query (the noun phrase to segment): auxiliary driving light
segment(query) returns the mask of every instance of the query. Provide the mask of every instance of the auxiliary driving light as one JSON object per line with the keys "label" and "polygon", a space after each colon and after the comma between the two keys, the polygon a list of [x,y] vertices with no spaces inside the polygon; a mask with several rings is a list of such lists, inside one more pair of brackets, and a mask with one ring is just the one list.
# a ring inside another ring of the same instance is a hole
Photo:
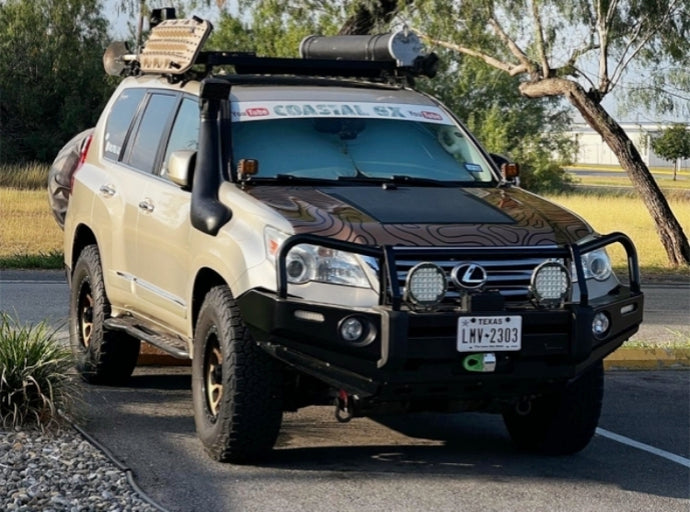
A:
{"label": "auxiliary driving light", "polygon": [[530,288],[535,297],[540,303],[547,304],[560,304],[568,298],[570,289],[571,282],[569,272],[563,264],[555,261],[547,261],[538,266],[534,271],[532,276]]}
{"label": "auxiliary driving light", "polygon": [[592,324],[592,332],[595,337],[600,338],[604,337],[607,333],[609,329],[610,325],[610,320],[608,316],[605,312],[597,312],[594,317]]}
{"label": "auxiliary driving light", "polygon": [[447,289],[447,282],[446,275],[443,269],[435,264],[426,262],[418,264],[411,269],[408,274],[405,286],[405,299],[415,305],[426,308],[434,307],[440,303],[445,296]]}

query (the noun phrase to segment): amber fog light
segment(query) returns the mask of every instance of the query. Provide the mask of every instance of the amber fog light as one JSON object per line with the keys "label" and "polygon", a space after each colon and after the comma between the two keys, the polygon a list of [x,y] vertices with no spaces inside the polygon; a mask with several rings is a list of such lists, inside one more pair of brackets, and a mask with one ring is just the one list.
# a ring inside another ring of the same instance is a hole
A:
{"label": "amber fog light", "polygon": [[431,263],[420,263],[412,268],[409,272],[406,280],[405,299],[414,305],[426,308],[434,307],[440,303],[445,296],[447,288],[447,281],[445,273],[442,268],[435,264]]}
{"label": "amber fog light", "polygon": [[571,282],[569,273],[563,264],[555,261],[547,261],[538,266],[534,271],[531,282],[531,290],[535,297],[540,303],[549,304],[559,304],[566,300],[569,295]]}
{"label": "amber fog light", "polygon": [[595,314],[592,324],[592,332],[595,337],[600,338],[604,337],[608,333],[610,325],[610,320],[608,316],[605,312],[599,312]]}

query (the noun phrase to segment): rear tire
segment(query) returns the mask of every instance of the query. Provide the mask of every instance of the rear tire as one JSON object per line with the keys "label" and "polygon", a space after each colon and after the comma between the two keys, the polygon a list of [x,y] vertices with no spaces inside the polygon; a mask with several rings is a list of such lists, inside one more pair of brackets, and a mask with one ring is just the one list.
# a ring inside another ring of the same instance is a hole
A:
{"label": "rear tire", "polygon": [[262,351],[252,339],[239,314],[239,310],[228,287],[219,285],[208,292],[202,305],[195,330],[192,369],[192,387],[195,423],[198,436],[210,457],[220,462],[247,463],[257,460],[264,456],[273,448],[279,432],[282,419],[282,371],[279,363]]}
{"label": "rear tire", "polygon": [[567,384],[561,391],[532,400],[529,412],[519,412],[515,407],[503,413],[504,422],[513,441],[520,447],[528,450],[550,455],[567,455],[576,453],[585,448],[595,434],[600,415],[604,389],[603,385],[604,379],[603,364],[600,360],[577,379]]}
{"label": "rear tire", "polygon": [[140,348],[140,341],[124,333],[107,332],[104,328],[104,321],[110,317],[111,307],[106,296],[98,248],[94,245],[89,245],[82,250],[75,266],[71,283],[69,329],[71,346],[77,370],[83,379],[88,382],[98,384],[114,385],[126,382],[135,368]]}

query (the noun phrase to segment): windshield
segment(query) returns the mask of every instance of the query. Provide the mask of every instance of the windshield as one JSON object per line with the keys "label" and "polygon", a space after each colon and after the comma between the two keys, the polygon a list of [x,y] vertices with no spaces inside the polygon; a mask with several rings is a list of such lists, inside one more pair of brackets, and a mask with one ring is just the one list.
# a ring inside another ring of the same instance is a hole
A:
{"label": "windshield", "polygon": [[[315,104],[268,105],[264,102],[260,105],[242,103],[233,105],[233,162],[236,167],[240,159],[256,159],[259,163],[259,172],[253,179],[269,179],[284,177],[336,180],[341,179],[381,179],[406,178],[465,183],[489,182],[494,179],[489,165],[474,144],[448,117],[443,110],[430,106],[369,104]],[[342,112],[355,115],[343,117]]]}

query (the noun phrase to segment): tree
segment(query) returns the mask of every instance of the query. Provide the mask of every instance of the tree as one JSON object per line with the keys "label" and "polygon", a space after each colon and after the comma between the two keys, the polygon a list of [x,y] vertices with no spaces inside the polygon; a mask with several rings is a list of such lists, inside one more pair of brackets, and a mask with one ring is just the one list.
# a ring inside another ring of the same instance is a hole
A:
{"label": "tree", "polygon": [[666,160],[674,162],[673,180],[677,180],[677,173],[679,169],[680,160],[690,158],[690,133],[685,125],[677,123],[664,130],[661,135],[652,139],[651,143],[654,150],[658,155]]}
{"label": "tree", "polygon": [[[654,0],[416,0],[406,14],[426,40],[463,55],[478,59],[511,76],[520,78],[518,90],[526,98],[560,97],[568,101],[594,130],[598,132],[617,157],[650,212],[671,265],[690,264],[690,246],[687,238],[639,153],[625,132],[600,103],[636,66],[645,68],[653,78],[652,83],[664,83],[661,78],[667,79],[670,62],[686,70],[690,54],[690,2],[683,0],[660,1]],[[675,103],[670,99],[655,103],[671,109]],[[660,99],[665,89],[656,89],[654,97]],[[686,76],[677,86],[689,83]],[[594,65],[597,71],[588,72]]]}
{"label": "tree", "polygon": [[75,134],[93,125],[112,88],[106,80],[102,65],[102,56],[107,43],[107,21],[100,15],[100,2],[96,0],[6,0],[0,7],[0,141],[0,161],[11,162],[31,160],[52,161],[61,146]]}

